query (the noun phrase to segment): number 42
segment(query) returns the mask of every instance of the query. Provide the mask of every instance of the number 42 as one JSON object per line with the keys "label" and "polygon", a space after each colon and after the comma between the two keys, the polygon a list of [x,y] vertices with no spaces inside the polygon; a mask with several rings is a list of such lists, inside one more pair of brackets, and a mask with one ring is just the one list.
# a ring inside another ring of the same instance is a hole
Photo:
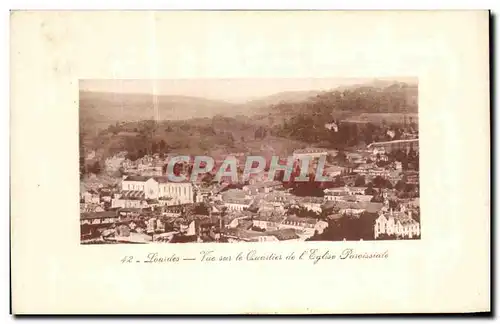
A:
{"label": "number 42", "polygon": [[125,256],[122,260],[121,258],[121,263],[131,263],[133,258],[132,256]]}

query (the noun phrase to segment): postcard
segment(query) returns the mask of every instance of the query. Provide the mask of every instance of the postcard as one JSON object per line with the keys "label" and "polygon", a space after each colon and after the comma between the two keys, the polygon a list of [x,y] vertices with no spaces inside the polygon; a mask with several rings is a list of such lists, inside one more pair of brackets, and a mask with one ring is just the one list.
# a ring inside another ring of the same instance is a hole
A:
{"label": "postcard", "polygon": [[60,11],[14,11],[11,16],[11,187],[12,313],[20,314],[358,314],[490,312],[489,89],[488,11],[149,11]]}

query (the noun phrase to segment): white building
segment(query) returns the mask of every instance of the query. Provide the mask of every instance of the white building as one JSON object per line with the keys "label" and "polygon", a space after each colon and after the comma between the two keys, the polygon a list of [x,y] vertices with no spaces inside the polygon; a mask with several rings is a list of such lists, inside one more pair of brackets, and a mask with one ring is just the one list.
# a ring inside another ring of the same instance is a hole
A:
{"label": "white building", "polygon": [[224,205],[228,208],[229,211],[234,212],[241,212],[248,209],[254,200],[250,199],[242,199],[232,198],[224,201]]}
{"label": "white building", "polygon": [[328,222],[321,220],[320,220],[315,224],[314,228],[315,232],[319,233],[317,234],[322,234],[327,227],[329,226]]}
{"label": "white building", "polygon": [[324,201],[346,201],[346,197],[355,197],[354,201],[370,201],[372,197],[365,195],[365,191],[368,187],[351,187],[346,186],[342,187],[334,188],[329,188],[324,190]]}
{"label": "white building", "polygon": [[328,155],[328,151],[326,149],[316,148],[307,148],[305,149],[299,149],[294,151],[293,154],[293,158],[296,159],[306,158],[308,157],[313,159]]}
{"label": "white building", "polygon": [[410,212],[406,213],[404,208],[399,212],[393,212],[392,209],[387,213],[380,213],[380,216],[376,220],[374,227],[374,237],[375,239],[379,238],[382,234],[389,235],[394,235],[401,238],[412,238],[416,236],[420,236],[420,225],[417,221],[413,219]]}
{"label": "white building", "polygon": [[139,191],[143,193],[145,199],[172,198],[170,204],[185,204],[194,203],[194,188],[193,184],[187,181],[179,182],[171,182],[165,177],[155,177],[133,176],[128,176],[123,178],[122,185],[122,192],[133,191]]}

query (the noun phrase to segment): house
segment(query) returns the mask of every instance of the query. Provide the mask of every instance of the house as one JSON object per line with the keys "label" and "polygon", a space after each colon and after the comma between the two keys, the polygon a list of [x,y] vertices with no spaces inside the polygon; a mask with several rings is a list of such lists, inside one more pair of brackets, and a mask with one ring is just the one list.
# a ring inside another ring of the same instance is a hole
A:
{"label": "house", "polygon": [[85,213],[81,213],[80,216],[80,223],[81,225],[88,224],[93,225],[100,224],[98,225],[108,224],[112,224],[118,221],[120,219],[119,218],[118,214],[114,211],[105,211],[103,212]]}
{"label": "house", "polygon": [[353,201],[362,202],[370,202],[372,200],[373,196],[373,195],[356,194],[356,195],[349,196],[352,197],[356,200]]}
{"label": "house", "polygon": [[324,170],[323,174],[328,177],[333,178],[342,174],[342,173],[346,168],[340,166],[334,165],[330,165],[325,167],[324,166]]}
{"label": "house", "polygon": [[324,201],[340,201],[344,199],[341,197],[349,196],[349,192],[347,187],[339,187],[335,188],[328,188],[323,190],[324,194]]}
{"label": "house", "polygon": [[82,194],[82,199],[84,203],[91,204],[99,204],[100,202],[100,198],[99,194],[96,190],[92,189],[89,189]]}
{"label": "house", "polygon": [[123,176],[122,183],[122,191],[133,191],[142,192],[145,198],[158,198],[158,184],[154,178],[145,176]]}
{"label": "house", "polygon": [[250,206],[253,200],[248,198],[242,198],[244,199],[238,198],[229,198],[225,200],[224,199],[224,203],[225,207],[227,207],[229,211],[236,212],[241,212],[247,210]]}
{"label": "house", "polygon": [[283,202],[270,202],[263,200],[259,201],[258,213],[268,212],[272,212],[279,215],[283,215],[285,212],[285,206]]}
{"label": "house", "polygon": [[222,194],[222,201],[224,206],[230,211],[234,212],[238,211],[240,212],[249,208],[254,200],[250,196],[246,194],[246,192],[240,189],[229,189]]}
{"label": "house", "polygon": [[347,188],[350,195],[364,195],[367,188],[368,187],[349,187]]}
{"label": "house", "polygon": [[249,193],[247,194],[254,195],[260,193],[269,193],[273,191],[274,190],[279,189],[283,187],[283,184],[279,181],[265,181],[244,186],[243,189],[245,191]]}
{"label": "house", "polygon": [[314,228],[315,232],[319,233],[317,234],[322,234],[327,227],[329,226],[328,222],[321,220],[320,220],[315,224]]}
{"label": "house", "polygon": [[149,207],[143,191],[135,190],[127,190],[119,193],[115,194],[113,199],[111,201],[111,208],[144,208]]}
{"label": "house", "polygon": [[309,237],[313,236],[315,231],[315,227],[318,222],[316,219],[307,217],[300,217],[292,215],[285,218],[282,222],[279,227],[280,229],[289,228],[296,230],[296,231],[299,236],[301,240],[307,239]]}
{"label": "house", "polygon": [[298,236],[295,230],[290,228],[284,228],[282,229],[276,230],[274,231],[266,232],[267,235],[274,236],[279,241],[298,241],[300,238],[299,234]]}
{"label": "house", "polygon": [[171,197],[173,201],[172,204],[189,204],[194,203],[195,189],[194,185],[191,182],[187,181],[173,182],[169,181],[167,177],[154,177],[158,184],[158,197]]}
{"label": "house", "polygon": [[364,212],[374,213],[378,213],[384,207],[384,203],[366,202],[353,202],[339,201],[331,202],[333,201],[328,201],[321,207],[325,210],[331,209],[333,208],[338,210],[338,213],[342,214],[359,215]]}
{"label": "house", "polygon": [[307,196],[305,197],[301,197],[295,196],[291,204],[295,204],[305,208],[305,209],[319,213],[321,212],[321,206],[324,200],[322,197],[312,197]]}
{"label": "house", "polygon": [[282,222],[285,218],[285,217],[271,213],[260,213],[259,215],[253,218],[253,226],[256,227],[260,228],[267,231],[269,230],[270,231],[279,229]]}
{"label": "house", "polygon": [[142,209],[140,208],[120,208],[122,209],[118,209],[117,213],[120,217],[120,221],[121,220],[128,218],[138,218],[142,213]]}
{"label": "house", "polygon": [[92,204],[94,203],[89,204],[85,203],[81,203],[80,206],[80,212],[83,213],[89,213],[102,212],[106,210],[99,204]]}
{"label": "house", "polygon": [[327,157],[328,153],[328,150],[320,148],[307,148],[303,149],[299,149],[294,151],[293,154],[293,158],[296,159],[310,158],[313,159],[319,158],[323,156]]}
{"label": "house", "polygon": [[268,241],[275,242],[279,240],[275,235],[270,235],[266,232],[260,232],[248,230],[239,229],[226,229],[224,233],[229,242],[270,242]]}
{"label": "house", "polygon": [[191,236],[196,235],[196,225],[195,220],[190,221],[184,222],[183,222],[180,227],[180,232],[185,235],[187,236]]}
{"label": "house", "polygon": [[379,217],[376,220],[374,226],[374,238],[376,239],[383,235],[395,236],[401,238],[412,238],[420,236],[420,225],[417,221],[413,219],[410,211],[406,212],[404,208],[400,211],[395,213],[392,209],[387,213],[380,213]]}
{"label": "house", "polygon": [[303,230],[304,229],[312,229],[316,226],[317,220],[313,218],[305,217],[300,217],[293,215],[286,217],[281,223],[279,227],[282,228],[291,228]]}
{"label": "house", "polygon": [[164,197],[168,197],[172,198],[171,204],[185,204],[194,203],[194,191],[195,193],[194,185],[188,181],[181,181],[177,182],[169,181],[167,177],[136,176],[124,176],[122,182],[122,191],[131,191],[142,192],[143,197],[146,199],[158,199]]}
{"label": "house", "polygon": [[377,142],[371,143],[366,147],[372,151],[374,155],[381,154],[385,154],[397,150],[401,150],[407,153],[410,149],[418,152],[419,148],[419,138],[414,138],[412,139],[407,139],[397,140],[382,142]]}
{"label": "house", "polygon": [[354,173],[362,175],[369,175],[371,170],[372,170],[377,167],[376,166],[374,163],[366,163],[360,165],[352,171],[354,172]]}

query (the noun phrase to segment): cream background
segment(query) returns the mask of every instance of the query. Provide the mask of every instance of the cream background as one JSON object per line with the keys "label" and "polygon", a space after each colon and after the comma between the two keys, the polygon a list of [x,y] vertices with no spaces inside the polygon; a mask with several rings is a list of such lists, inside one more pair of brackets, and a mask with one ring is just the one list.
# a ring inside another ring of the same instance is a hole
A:
{"label": "cream background", "polygon": [[[14,12],[11,17],[11,174],[12,292],[14,313],[344,313],[391,312],[463,312],[489,310],[489,246],[490,224],[489,193],[489,121],[488,12],[480,12],[313,12]],[[381,77],[385,76],[418,76],[420,91],[420,126],[422,239],[418,241],[368,242],[325,242],[302,244],[239,244],[127,245],[83,246],[79,245],[78,162],[78,79],[119,78],[236,78]],[[220,255],[253,249],[278,252],[301,251],[309,246],[336,251],[349,247],[365,251],[390,251],[388,260],[321,261],[317,264],[301,261],[224,263],[204,264],[192,261],[169,265],[119,264],[124,255],[143,256],[149,252],[193,256],[203,249],[215,249]]]}

